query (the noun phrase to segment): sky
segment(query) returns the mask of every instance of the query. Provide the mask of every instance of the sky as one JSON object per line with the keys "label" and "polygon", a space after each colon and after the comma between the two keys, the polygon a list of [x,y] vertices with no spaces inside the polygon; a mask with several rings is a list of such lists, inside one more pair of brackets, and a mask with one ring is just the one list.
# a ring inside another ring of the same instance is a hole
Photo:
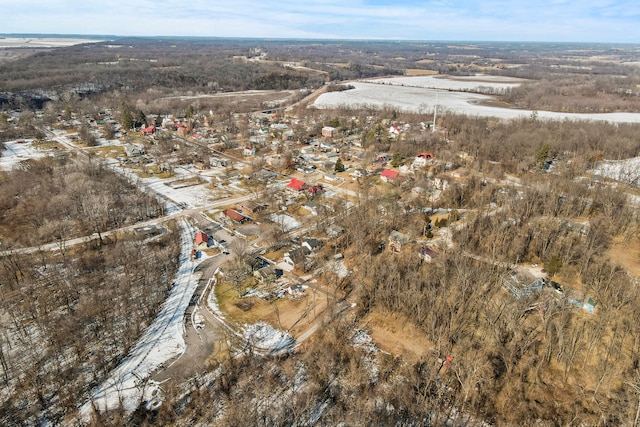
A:
{"label": "sky", "polygon": [[190,36],[280,38],[482,41],[602,42],[625,43],[640,43],[640,3],[636,0],[482,0],[281,0],[277,1],[263,0],[50,0],[0,0],[1,33],[72,34],[134,36]]}

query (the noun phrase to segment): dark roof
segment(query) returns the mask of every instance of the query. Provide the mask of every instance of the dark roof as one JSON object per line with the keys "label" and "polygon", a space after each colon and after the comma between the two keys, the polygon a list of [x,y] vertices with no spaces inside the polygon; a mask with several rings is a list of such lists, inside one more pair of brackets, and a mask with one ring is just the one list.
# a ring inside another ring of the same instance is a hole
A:
{"label": "dark roof", "polygon": [[308,238],[302,243],[305,243],[310,247],[313,249],[319,248],[323,246],[323,242],[314,238]]}

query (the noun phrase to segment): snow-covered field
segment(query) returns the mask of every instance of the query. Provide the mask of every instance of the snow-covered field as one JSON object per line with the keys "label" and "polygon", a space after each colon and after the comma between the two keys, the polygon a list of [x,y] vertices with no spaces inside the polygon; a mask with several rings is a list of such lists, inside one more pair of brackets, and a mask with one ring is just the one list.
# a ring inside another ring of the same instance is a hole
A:
{"label": "snow-covered field", "polygon": [[[350,82],[354,89],[344,91],[330,92],[321,94],[311,106],[322,109],[346,107],[353,108],[371,107],[378,108],[391,107],[406,111],[433,115],[437,97],[438,114],[444,114],[448,111],[459,114],[465,114],[470,116],[493,117],[508,119],[531,116],[535,111],[529,110],[519,110],[481,105],[481,102],[492,100],[491,96],[466,92],[458,92],[450,90],[433,89],[411,85],[406,85],[357,82]],[[536,111],[537,117],[541,119],[562,120],[582,120],[607,121],[617,123],[640,123],[640,113],[614,113],[592,114],[564,113],[544,111]],[[464,82],[450,81],[445,84],[453,87]],[[410,81],[416,77],[401,77],[399,81]],[[436,78],[427,82],[435,83]],[[416,80],[418,83],[425,80]],[[396,79],[385,79],[387,81]]]}
{"label": "snow-covered field", "polygon": [[275,213],[268,216],[268,219],[282,227],[283,232],[289,232],[298,228],[302,226],[302,224],[294,218],[288,215],[284,214],[275,214]]}
{"label": "snow-covered field", "polygon": [[151,325],[147,328],[129,354],[104,382],[92,392],[91,401],[84,404],[80,412],[86,421],[95,407],[101,411],[120,407],[129,412],[133,411],[145,400],[149,406],[159,405],[160,394],[157,383],[148,380],[152,373],[162,366],[164,362],[183,353],[185,349],[183,316],[198,285],[198,276],[193,273],[197,263],[191,260],[192,241],[195,229],[182,220],[180,223],[182,240],[179,267],[172,289],[160,312]]}
{"label": "snow-covered field", "polygon": [[69,38],[37,37],[2,37],[0,40],[0,48],[23,48],[27,47],[42,48],[50,48],[71,46],[84,43],[94,43],[105,40],[100,40]]}
{"label": "snow-covered field", "polygon": [[592,173],[598,175],[631,184],[635,184],[640,186],[640,157],[615,161],[611,160],[608,160],[601,163]]}
{"label": "snow-covered field", "polygon": [[38,150],[32,145],[32,141],[30,140],[25,141],[21,140],[23,142],[13,141],[5,142],[5,150],[2,151],[0,159],[0,170],[10,170],[21,161],[46,157],[48,154],[42,151]]}
{"label": "snow-covered field", "polygon": [[519,86],[519,85],[526,80],[507,77],[482,75],[472,76],[448,77],[430,75],[428,76],[396,77],[367,80],[363,80],[364,82],[399,86],[408,86],[453,91],[466,91],[497,92],[502,90]]}

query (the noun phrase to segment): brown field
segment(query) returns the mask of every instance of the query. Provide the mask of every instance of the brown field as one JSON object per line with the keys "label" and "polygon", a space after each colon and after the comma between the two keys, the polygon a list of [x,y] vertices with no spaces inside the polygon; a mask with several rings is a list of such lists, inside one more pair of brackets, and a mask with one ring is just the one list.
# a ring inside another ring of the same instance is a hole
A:
{"label": "brown field", "polygon": [[640,238],[636,236],[627,241],[621,237],[616,238],[606,254],[611,260],[613,262],[619,265],[628,271],[636,277],[640,278]]}
{"label": "brown field", "polygon": [[375,309],[364,318],[363,325],[368,329],[371,336],[378,346],[382,350],[397,356],[402,356],[406,361],[414,362],[432,355],[433,344],[428,341],[425,336],[416,326],[412,324],[408,318],[400,314],[390,313],[379,309]]}
{"label": "brown field", "polygon": [[[287,331],[296,337],[306,330],[317,318],[323,314],[327,306],[327,296],[309,288],[300,299],[277,299],[270,301],[265,301],[257,297],[239,298],[235,289],[229,282],[222,282],[216,285],[215,292],[220,309],[231,323],[241,324],[262,321],[266,322],[276,328],[280,328]],[[239,306],[241,302],[252,304],[251,308],[245,311]]]}
{"label": "brown field", "polygon": [[433,70],[413,69],[407,69],[406,68],[405,73],[407,76],[411,76],[430,75],[438,74],[438,72]]}

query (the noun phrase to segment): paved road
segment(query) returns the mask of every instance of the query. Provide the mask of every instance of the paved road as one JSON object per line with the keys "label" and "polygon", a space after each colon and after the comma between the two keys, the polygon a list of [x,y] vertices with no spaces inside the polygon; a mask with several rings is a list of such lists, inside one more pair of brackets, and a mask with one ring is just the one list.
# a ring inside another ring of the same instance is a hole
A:
{"label": "paved road", "polygon": [[[226,329],[219,320],[205,309],[204,293],[207,289],[207,285],[217,269],[225,260],[225,255],[217,255],[204,261],[197,267],[196,272],[202,273],[197,289],[185,314],[186,323],[184,336],[186,347],[185,352],[178,358],[165,364],[167,367],[154,375],[153,380],[161,382],[171,379],[181,382],[190,378],[206,370],[206,363],[213,353],[226,345]],[[198,313],[205,318],[201,328],[197,328],[193,320]]]}

